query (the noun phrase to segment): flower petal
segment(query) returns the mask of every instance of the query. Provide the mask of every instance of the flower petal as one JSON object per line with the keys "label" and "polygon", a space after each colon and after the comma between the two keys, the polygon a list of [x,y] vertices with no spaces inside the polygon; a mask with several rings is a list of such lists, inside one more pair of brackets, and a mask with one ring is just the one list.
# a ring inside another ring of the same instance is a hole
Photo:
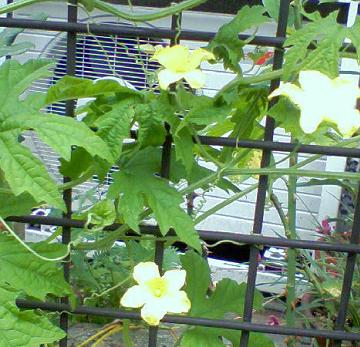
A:
{"label": "flower petal", "polygon": [[188,47],[183,46],[179,45],[174,45],[176,46],[161,48],[156,50],[154,55],[151,60],[155,60],[159,62],[163,66],[167,69],[174,71],[184,71],[184,64],[189,61],[189,51]]}
{"label": "flower petal", "polygon": [[176,291],[171,294],[171,301],[167,311],[173,313],[185,313],[189,311],[191,307],[191,303],[185,291]]}
{"label": "flower petal", "polygon": [[170,271],[166,271],[162,278],[165,279],[167,283],[168,289],[170,292],[179,290],[183,287],[185,283],[186,273],[184,270],[168,270]]}
{"label": "flower petal", "polygon": [[200,48],[198,48],[190,53],[190,63],[191,67],[190,70],[194,70],[194,69],[198,68],[201,63],[201,62],[205,61],[214,60],[215,58],[215,56],[210,52],[204,49]]}
{"label": "flower petal", "polygon": [[153,262],[141,262],[135,266],[134,269],[133,278],[140,284],[142,284],[154,278],[156,278],[160,277],[158,266]]}
{"label": "flower petal", "polygon": [[120,301],[120,304],[125,307],[136,308],[143,306],[147,297],[147,295],[142,287],[138,285],[134,285],[136,286],[131,287],[127,290],[123,296]]}
{"label": "flower petal", "polygon": [[302,89],[295,85],[290,83],[282,83],[279,88],[275,89],[269,96],[268,99],[278,96],[282,95],[287,97],[297,105],[301,105],[303,102],[304,96],[304,92]]}
{"label": "flower petal", "polygon": [[180,80],[184,77],[184,74],[171,71],[172,70],[163,69],[165,70],[161,70],[158,74],[158,78],[161,90],[162,89],[167,89],[169,85]]}
{"label": "flower petal", "polygon": [[192,88],[197,89],[202,88],[205,84],[205,76],[203,72],[201,70],[197,69],[195,70],[184,73],[184,77],[191,87]]}
{"label": "flower petal", "polygon": [[152,301],[154,302],[149,302],[144,305],[141,311],[141,316],[148,324],[152,326],[156,326],[159,325],[160,321],[164,316],[167,312],[166,307],[165,307],[157,302],[158,301]]}
{"label": "flower petal", "polygon": [[304,132],[309,134],[314,132],[322,121],[323,121],[325,117],[321,117],[313,108],[309,107],[303,107],[302,109],[301,107],[300,125],[301,127]]}

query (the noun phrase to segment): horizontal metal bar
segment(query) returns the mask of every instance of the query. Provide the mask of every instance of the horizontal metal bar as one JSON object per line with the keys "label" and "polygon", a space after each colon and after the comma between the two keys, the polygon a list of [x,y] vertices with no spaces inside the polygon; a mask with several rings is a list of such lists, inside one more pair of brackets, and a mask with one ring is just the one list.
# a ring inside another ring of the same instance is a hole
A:
{"label": "horizontal metal bar", "polygon": [[[198,234],[203,240],[208,241],[228,240],[246,244],[275,246],[279,247],[305,249],[311,250],[334,251],[352,253],[360,253],[360,245],[352,244],[338,244],[321,241],[309,240],[292,240],[284,238],[272,237],[250,234],[242,234],[234,232],[225,232],[201,230],[197,230]],[[23,223],[49,225],[63,227],[84,228],[86,222],[83,220],[78,220],[53,217],[32,215],[30,216],[16,216],[7,218],[8,221]],[[141,226],[140,228],[142,233],[150,235],[161,236],[161,235],[157,226]],[[105,230],[112,231],[122,226],[116,223],[106,227]],[[169,235],[174,236],[174,232],[170,232]],[[132,234],[135,236],[140,236],[137,234]]]}
{"label": "horizontal metal bar", "polygon": [[[216,33],[203,31],[195,31],[182,29],[179,37],[176,30],[152,27],[142,27],[125,25],[109,24],[98,24],[72,23],[56,21],[46,21],[18,18],[0,18],[0,27],[11,27],[32,29],[54,31],[58,31],[84,33],[90,33],[100,35],[120,35],[128,37],[141,37],[173,39],[176,37],[183,40],[204,41],[209,41],[213,39]],[[282,47],[285,38],[278,38],[266,36],[254,36],[240,34],[239,38],[243,40],[247,40],[252,37],[251,43],[255,45],[265,46]]]}
{"label": "horizontal metal bar", "polygon": [[275,142],[270,141],[252,140],[238,140],[233,138],[217,137],[203,136],[199,136],[200,142],[205,145],[230,147],[262,149],[275,151],[288,152],[292,152],[312,154],[317,154],[333,156],[350,157],[360,158],[360,148],[348,148],[331,146],[309,145],[299,145],[295,143]]}
{"label": "horizontal metal bar", "polygon": [[[182,40],[203,41],[207,42],[211,40],[215,37],[216,33],[204,31],[182,30],[179,36],[176,30],[152,27],[142,27],[111,24],[102,24],[73,23],[56,21],[46,21],[17,18],[0,18],[0,27],[11,27],[32,29],[54,31],[72,32],[81,33],[90,33],[98,35],[121,35],[127,37],[141,37],[174,39],[176,37]],[[253,45],[265,46],[281,48],[284,45],[285,37],[275,37],[255,35],[256,36],[239,34],[239,38]],[[343,48],[348,52],[352,53],[356,52],[354,45],[344,45]],[[314,48],[313,45],[308,48]]]}
{"label": "horizontal metal bar", "polygon": [[[315,337],[323,337],[331,339],[339,339],[353,341],[360,341],[360,334],[336,330],[337,331],[313,329],[291,328],[284,326],[272,326],[268,325],[242,322],[236,320],[214,319],[192,317],[167,315],[162,320],[162,322],[193,325],[199,326],[212,327],[258,332],[270,334],[294,336]],[[73,309],[69,305],[47,302],[28,301],[18,299],[17,302],[18,307],[26,309],[41,309],[46,311],[59,312],[65,311],[73,314],[94,315],[118,319],[126,319],[141,320],[140,313],[136,312],[126,311],[110,308],[102,308],[81,306]]]}

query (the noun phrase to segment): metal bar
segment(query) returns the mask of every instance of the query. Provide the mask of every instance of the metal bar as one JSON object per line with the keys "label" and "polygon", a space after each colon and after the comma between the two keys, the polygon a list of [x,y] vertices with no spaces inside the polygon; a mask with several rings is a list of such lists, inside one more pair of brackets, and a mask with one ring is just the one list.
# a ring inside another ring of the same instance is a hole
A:
{"label": "metal bar", "polygon": [[[67,56],[66,69],[67,75],[75,76],[76,66],[76,32],[67,32]],[[66,207],[66,211],[62,216],[66,218],[71,218],[72,212],[72,190],[68,189],[63,192],[63,197]],[[68,7],[68,13],[67,17],[68,23],[73,23],[77,22],[77,0],[70,0]],[[69,319],[68,313],[62,312],[60,315],[60,328],[64,330],[67,334],[68,331]],[[70,100],[65,103],[65,115],[69,117],[73,117],[75,108],[75,100]],[[71,226],[63,227],[62,236],[62,244],[69,244],[71,241]],[[70,282],[70,254],[64,261],[63,267],[64,271],[64,277],[66,281]],[[59,347],[67,347],[67,335],[59,343]],[[69,299],[65,297],[61,299],[61,303],[65,304],[69,304]],[[70,177],[64,177],[63,180],[64,183],[71,181]]]}
{"label": "metal bar", "polygon": [[[350,299],[357,257],[357,253],[353,252],[349,253],[348,252],[345,269],[340,300],[339,310],[335,324],[335,329],[340,330],[344,329],[349,301]],[[358,192],[354,215],[353,220],[352,231],[350,239],[350,244],[356,245],[360,245],[360,182],[358,188]],[[334,347],[341,347],[341,340],[336,340],[334,343]],[[357,109],[360,110],[360,100],[357,100]],[[360,78],[358,84],[360,87]]]}
{"label": "metal bar", "polygon": [[[360,245],[352,244],[338,244],[321,241],[311,240],[289,240],[285,238],[273,237],[250,234],[241,234],[237,232],[223,232],[203,230],[196,230],[201,238],[206,241],[215,241],[224,240],[224,239],[241,243],[255,245],[264,245],[288,248],[299,248],[311,250],[332,251],[345,252],[360,253]],[[23,223],[50,225],[62,227],[84,228],[86,221],[82,220],[75,220],[64,218],[41,216],[17,216],[7,218],[8,221]],[[140,226],[141,233],[147,235],[161,236],[158,226]],[[114,231],[123,225],[117,223],[106,227],[103,230]],[[130,232],[127,235],[139,236],[140,235]],[[175,236],[174,232],[170,231],[169,236]],[[87,227],[91,228],[91,224]]]}
{"label": "metal bar", "polygon": [[[360,341],[360,333],[356,333],[333,330],[308,329],[302,328],[289,328],[285,326],[271,326],[269,325],[241,322],[237,320],[213,319],[193,317],[166,315],[162,320],[162,322],[210,327],[215,327],[229,329],[258,332],[279,335],[277,334],[292,336],[317,337],[340,338],[344,340],[355,341]],[[38,309],[55,312],[66,311],[71,314],[88,315],[94,315],[117,319],[126,319],[141,320],[140,312],[126,311],[109,308],[103,308],[80,306],[74,309],[69,305],[50,302],[41,302],[18,299],[16,302],[20,308],[29,309]]]}
{"label": "metal bar", "polygon": [[[165,123],[166,133],[165,141],[162,148],[161,165],[161,169],[160,176],[167,179],[170,177],[171,152],[172,146],[172,137],[170,134],[170,126]],[[155,263],[158,265],[160,274],[162,274],[162,269],[164,254],[165,246],[165,242],[159,240],[155,242]],[[157,343],[158,327],[149,327],[149,336],[148,347],[156,347]],[[178,23],[181,25],[182,14],[180,13],[177,15],[173,15],[171,23],[171,29],[177,32]],[[171,45],[175,45],[179,43],[177,34],[174,38],[171,38]]]}
{"label": "metal bar", "polygon": [[[42,30],[53,31],[73,32],[80,33],[90,33],[98,35],[122,35],[128,37],[136,37],[143,36],[151,38],[160,38],[171,39],[176,37],[176,30],[157,28],[141,27],[117,25],[105,24],[101,23],[101,25],[97,24],[72,23],[55,21],[44,21],[27,19],[13,18],[0,18],[0,27],[13,27]],[[255,45],[282,48],[286,37],[254,36],[240,34],[239,37],[242,40],[250,40],[249,44]],[[179,39],[197,41],[211,41],[217,33],[203,31],[182,30]],[[357,49],[352,45],[341,47],[347,51],[345,52],[355,53]],[[313,45],[308,48],[313,48]]]}
{"label": "metal bar", "polygon": [[351,157],[360,158],[360,148],[348,148],[331,146],[311,145],[301,145],[294,143],[275,142],[267,140],[237,140],[233,138],[203,136],[199,136],[200,142],[205,145],[218,146],[242,148],[249,148],[285,152],[293,152],[311,154],[317,154],[333,156]]}
{"label": "metal bar", "polygon": [[[257,272],[259,251],[258,247],[251,245],[250,250],[247,283],[245,295],[243,319],[244,322],[251,322],[252,318],[254,297],[255,293]],[[260,175],[254,216],[253,234],[261,234],[262,232],[268,182],[268,175]],[[276,37],[285,37],[290,4],[290,0],[280,0],[279,16],[277,28]],[[267,115],[266,120],[264,140],[267,141],[273,141],[275,126],[275,120]],[[282,68],[284,55],[283,50],[276,48],[274,56],[273,70],[278,70]],[[267,149],[263,151],[261,163],[261,167],[266,167],[270,165],[271,155],[271,150]],[[250,335],[249,331],[242,331],[240,342],[240,347],[247,347],[249,343],[249,339]],[[281,79],[271,80],[270,92],[279,87]],[[269,104],[269,108],[277,102],[277,99],[272,99]]]}

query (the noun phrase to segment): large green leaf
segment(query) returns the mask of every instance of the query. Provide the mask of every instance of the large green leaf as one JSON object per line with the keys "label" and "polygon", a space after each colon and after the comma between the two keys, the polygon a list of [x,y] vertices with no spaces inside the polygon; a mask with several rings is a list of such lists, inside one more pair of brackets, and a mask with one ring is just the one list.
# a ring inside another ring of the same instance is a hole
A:
{"label": "large green leaf", "polygon": [[[43,301],[47,295],[51,293],[60,297],[71,294],[70,286],[64,280],[62,268],[57,263],[45,261],[32,254],[16,241],[13,237],[1,234],[0,237],[0,282],[7,283],[17,290],[23,291],[28,295]],[[41,243],[33,246],[36,251],[47,257],[53,258],[65,253],[64,246],[56,244],[45,244]]]}
{"label": "large green leaf", "polygon": [[112,163],[113,159],[108,147],[104,141],[87,127],[85,124],[69,117],[65,117],[49,114],[43,115],[45,114],[38,114],[21,116],[19,115],[11,119],[11,122],[25,130],[26,128],[35,130],[41,139],[56,151],[60,156],[66,160],[70,160],[72,148],[72,146],[78,146],[84,148],[87,152],[93,156],[97,156]]}
{"label": "large green leaf", "polygon": [[[208,293],[210,278],[210,270],[208,265],[202,257],[192,252],[188,252],[181,257],[182,266],[186,271],[186,291],[191,302],[190,316],[217,319],[223,319],[230,313],[236,314],[241,316],[243,312],[246,287],[246,283],[239,284],[231,279],[224,279],[217,283],[215,290],[210,296]],[[234,346],[238,344],[240,340],[240,331],[234,330],[215,328],[189,327],[184,333],[181,339],[180,346],[184,347],[197,346],[225,346],[222,337],[224,337],[232,342]],[[266,343],[261,346],[268,347],[274,347],[273,343],[268,339],[260,334],[256,334],[251,338]],[[256,291],[254,299],[254,309],[261,309],[263,299],[260,293]],[[258,346],[255,344],[250,344],[250,346]]]}
{"label": "large green leaf", "polygon": [[8,286],[0,285],[0,314],[1,318],[0,323],[0,347],[37,347],[42,344],[52,343],[65,337],[65,332],[55,326],[45,317],[39,315],[32,310],[28,310],[22,311],[16,306],[15,301],[19,295],[19,291],[14,290]]}
{"label": "large green leaf", "polygon": [[95,81],[87,79],[69,76],[65,76],[58,82],[48,90],[45,102],[47,104],[68,100],[101,96],[108,94],[123,94],[125,97],[130,96],[141,96],[141,93],[135,90],[122,86],[116,81],[111,79],[107,79]]}
{"label": "large green leaf", "polygon": [[[292,73],[301,69],[305,70],[308,69],[321,71],[331,77],[335,77],[338,75],[339,57],[339,49],[347,32],[346,28],[336,23],[337,13],[333,13],[328,16],[305,25],[300,29],[294,32],[284,43],[285,47],[291,46],[285,56],[284,73],[284,79],[289,79]],[[316,49],[308,51],[309,45],[316,41]]]}
{"label": "large green leaf", "polygon": [[25,215],[30,214],[32,208],[38,204],[32,197],[32,196],[27,193],[23,193],[17,196],[11,193],[0,193],[0,201],[6,201],[6,204],[2,203],[0,205],[0,215],[3,219],[9,216]]}
{"label": "large green leaf", "polygon": [[210,43],[208,47],[218,59],[222,59],[224,62],[224,67],[232,70],[240,74],[241,70],[239,64],[240,60],[244,57],[243,48],[245,42],[239,39],[238,35],[246,30],[260,25],[268,21],[270,19],[264,15],[265,11],[265,8],[261,6],[252,6],[254,7],[244,6],[231,21],[220,28],[215,37]]}
{"label": "large green leaf", "polygon": [[18,138],[23,131],[30,130],[36,131],[40,138],[54,149],[63,158],[70,160],[73,145],[83,148],[92,156],[112,164],[114,159],[106,143],[89,129],[86,125],[73,119],[52,115],[41,114],[39,110],[42,103],[36,97],[36,92],[24,99],[23,94],[30,85],[38,79],[49,75],[52,63],[47,60],[38,59],[29,61],[22,65],[16,61],[9,60],[0,66],[0,163],[6,181],[13,192],[16,196],[25,193],[31,194],[35,201],[47,203],[61,209],[65,208],[60,192],[55,183],[40,160],[33,156],[29,149],[19,143]]}
{"label": "large green leaf", "polygon": [[6,180],[14,194],[17,195],[27,192],[38,202],[46,202],[61,209],[65,207],[60,193],[55,183],[40,160],[33,156],[30,150],[17,142],[17,137],[19,133],[15,131],[9,132],[1,132],[1,124],[0,126],[0,164]]}
{"label": "large green leaf", "polygon": [[166,235],[171,228],[173,228],[181,241],[198,250],[200,249],[200,244],[199,237],[194,228],[193,221],[180,206],[183,202],[183,197],[176,189],[170,186],[168,181],[157,176],[158,172],[153,170],[159,164],[144,160],[147,154],[152,152],[150,147],[134,155],[126,164],[121,166],[119,172],[113,174],[114,182],[109,188],[108,197],[119,199],[119,212],[122,214],[125,221],[133,230],[139,231],[140,215],[145,206],[149,206],[153,212],[162,234]]}

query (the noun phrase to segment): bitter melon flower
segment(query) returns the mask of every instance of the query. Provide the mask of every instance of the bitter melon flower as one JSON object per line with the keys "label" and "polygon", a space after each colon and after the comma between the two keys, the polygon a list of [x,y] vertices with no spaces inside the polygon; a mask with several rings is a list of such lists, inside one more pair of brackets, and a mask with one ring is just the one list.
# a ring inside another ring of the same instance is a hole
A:
{"label": "bitter melon flower", "polygon": [[157,326],[166,313],[185,313],[189,311],[191,306],[190,300],[185,292],[180,290],[184,285],[186,274],[185,270],[172,270],[166,271],[164,275],[160,277],[158,266],[152,262],[142,262],[134,267],[133,278],[138,284],[128,289],[122,298],[120,302],[122,306],[132,308],[138,308],[142,307],[141,312],[141,316],[150,326]]}
{"label": "bitter melon flower", "polygon": [[332,79],[318,71],[310,71],[301,71],[299,75],[299,83],[300,87],[291,83],[283,83],[280,87],[270,94],[269,98],[281,95],[288,97],[301,111],[300,120],[300,125],[305,133],[310,133],[314,132],[322,121],[328,121],[335,124],[340,132],[345,136],[350,136],[360,127],[360,113],[356,108],[356,101],[360,96],[360,88],[353,83],[349,78],[339,77]]}
{"label": "bitter melon flower", "polygon": [[199,48],[191,52],[189,48],[181,45],[170,46],[169,46],[156,49],[152,58],[151,59],[159,62],[164,68],[159,71],[158,78],[161,89],[167,89],[169,85],[180,80],[185,79],[191,87],[195,89],[202,88],[205,84],[205,76],[199,67],[202,62],[215,59],[214,55],[205,49]]}

